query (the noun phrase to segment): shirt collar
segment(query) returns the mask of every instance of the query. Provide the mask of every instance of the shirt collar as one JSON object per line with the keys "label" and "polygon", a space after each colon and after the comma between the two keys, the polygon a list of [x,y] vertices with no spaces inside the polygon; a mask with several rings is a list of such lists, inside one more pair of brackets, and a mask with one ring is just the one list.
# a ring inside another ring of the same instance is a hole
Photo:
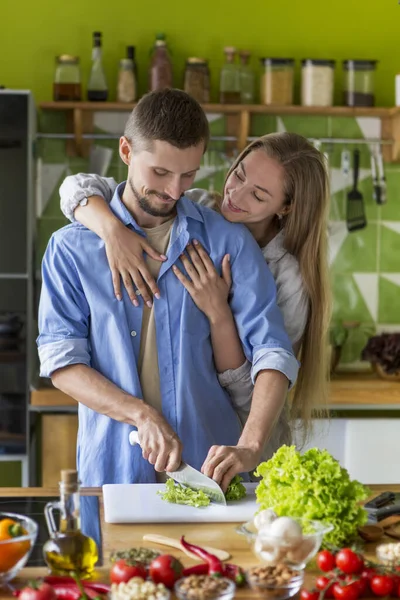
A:
{"label": "shirt collar", "polygon": [[[113,213],[126,225],[131,225],[137,230],[141,229],[122,201],[122,195],[125,188],[126,182],[122,182],[117,187],[110,203],[110,207]],[[188,218],[203,222],[204,220],[201,212],[196,204],[194,203],[185,196],[183,196],[177,203],[177,216],[179,222]]]}

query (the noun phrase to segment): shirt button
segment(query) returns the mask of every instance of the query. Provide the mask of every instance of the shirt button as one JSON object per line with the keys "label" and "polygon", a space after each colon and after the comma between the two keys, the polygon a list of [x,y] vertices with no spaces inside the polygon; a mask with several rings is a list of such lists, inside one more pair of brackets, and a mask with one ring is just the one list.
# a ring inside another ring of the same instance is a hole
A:
{"label": "shirt button", "polygon": [[132,330],[130,334],[131,334],[132,337],[136,337],[137,333],[136,331]]}

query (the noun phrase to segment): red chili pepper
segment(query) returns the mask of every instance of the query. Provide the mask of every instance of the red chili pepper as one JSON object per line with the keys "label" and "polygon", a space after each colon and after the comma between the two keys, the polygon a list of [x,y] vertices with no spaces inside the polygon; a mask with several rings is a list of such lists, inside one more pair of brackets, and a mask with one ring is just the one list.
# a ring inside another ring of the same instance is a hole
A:
{"label": "red chili pepper", "polygon": [[[64,576],[49,575],[44,577],[44,581],[48,583],[53,586],[59,585],[63,585],[67,586],[72,585],[77,587],[76,582],[72,577]],[[97,592],[101,594],[107,594],[111,591],[111,586],[107,584],[99,582],[93,582],[84,580],[80,582],[84,588],[90,589]]]}
{"label": "red chili pepper", "polygon": [[242,568],[234,564],[226,563],[224,566],[224,573],[226,577],[234,581],[238,587],[243,586],[246,580],[244,572]]}
{"label": "red chili pepper", "polygon": [[191,575],[207,575],[209,571],[209,567],[208,563],[201,563],[184,569],[183,574],[184,577]]}
{"label": "red chili pepper", "polygon": [[183,547],[205,561],[209,565],[208,574],[212,576],[224,576],[224,566],[218,557],[208,552],[202,548],[198,546],[189,543],[185,541],[184,536],[183,535],[180,540]]}

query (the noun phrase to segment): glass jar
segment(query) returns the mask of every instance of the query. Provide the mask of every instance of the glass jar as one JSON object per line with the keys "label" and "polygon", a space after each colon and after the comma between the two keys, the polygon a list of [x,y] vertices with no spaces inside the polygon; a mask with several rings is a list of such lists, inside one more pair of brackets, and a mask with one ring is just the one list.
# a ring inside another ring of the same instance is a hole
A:
{"label": "glass jar", "polygon": [[265,105],[293,105],[294,75],[294,59],[288,58],[262,58],[261,63],[264,69],[261,79],[261,86],[260,91],[261,103]]}
{"label": "glass jar", "polygon": [[224,47],[225,58],[225,62],[222,68],[220,76],[220,102],[223,104],[241,104],[240,71],[239,65],[235,64],[236,49],[232,47]]}
{"label": "glass jar", "polygon": [[119,65],[119,69],[117,89],[117,101],[123,103],[133,103],[136,99],[136,79],[134,69],[134,62],[131,58],[120,59]]}
{"label": "glass jar", "polygon": [[173,86],[173,81],[172,64],[165,37],[166,36],[162,33],[156,35],[156,39],[153,47],[149,73],[149,91],[156,91],[174,87]]}
{"label": "glass jar", "polygon": [[302,61],[302,74],[301,97],[301,102],[303,106],[333,106],[334,76],[335,60],[306,59]]}
{"label": "glass jar", "polygon": [[80,70],[79,57],[67,55],[62,55],[57,57],[56,58],[56,66],[53,87],[53,97],[54,101],[81,101],[81,75]]}
{"label": "glass jar", "polygon": [[250,61],[250,56],[251,56],[249,51],[243,50],[239,52],[240,62],[240,79],[241,101],[242,104],[253,104],[255,100],[255,74],[249,63]]}
{"label": "glass jar", "polygon": [[343,103],[347,106],[360,106],[369,107],[374,106],[375,102],[374,86],[375,72],[377,60],[345,60],[343,63],[344,76],[343,97]]}
{"label": "glass jar", "polygon": [[207,60],[200,58],[192,57],[187,59],[186,63],[184,79],[184,91],[193,97],[200,103],[210,103],[210,74]]}

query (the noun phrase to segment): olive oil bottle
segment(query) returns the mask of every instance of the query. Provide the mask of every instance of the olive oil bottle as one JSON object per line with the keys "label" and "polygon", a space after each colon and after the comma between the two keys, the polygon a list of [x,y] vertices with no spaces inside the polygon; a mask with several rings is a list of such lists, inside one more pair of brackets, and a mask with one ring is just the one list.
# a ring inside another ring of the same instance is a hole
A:
{"label": "olive oil bottle", "polygon": [[[45,508],[45,515],[50,538],[43,547],[43,553],[45,561],[52,573],[60,575],[70,575],[74,573],[82,579],[90,576],[98,559],[98,550],[95,541],[81,532],[80,527],[80,487],[77,470],[62,470],[61,474],[60,489],[60,501],[48,503]],[[54,510],[60,511],[59,529],[57,529],[54,518]]]}

